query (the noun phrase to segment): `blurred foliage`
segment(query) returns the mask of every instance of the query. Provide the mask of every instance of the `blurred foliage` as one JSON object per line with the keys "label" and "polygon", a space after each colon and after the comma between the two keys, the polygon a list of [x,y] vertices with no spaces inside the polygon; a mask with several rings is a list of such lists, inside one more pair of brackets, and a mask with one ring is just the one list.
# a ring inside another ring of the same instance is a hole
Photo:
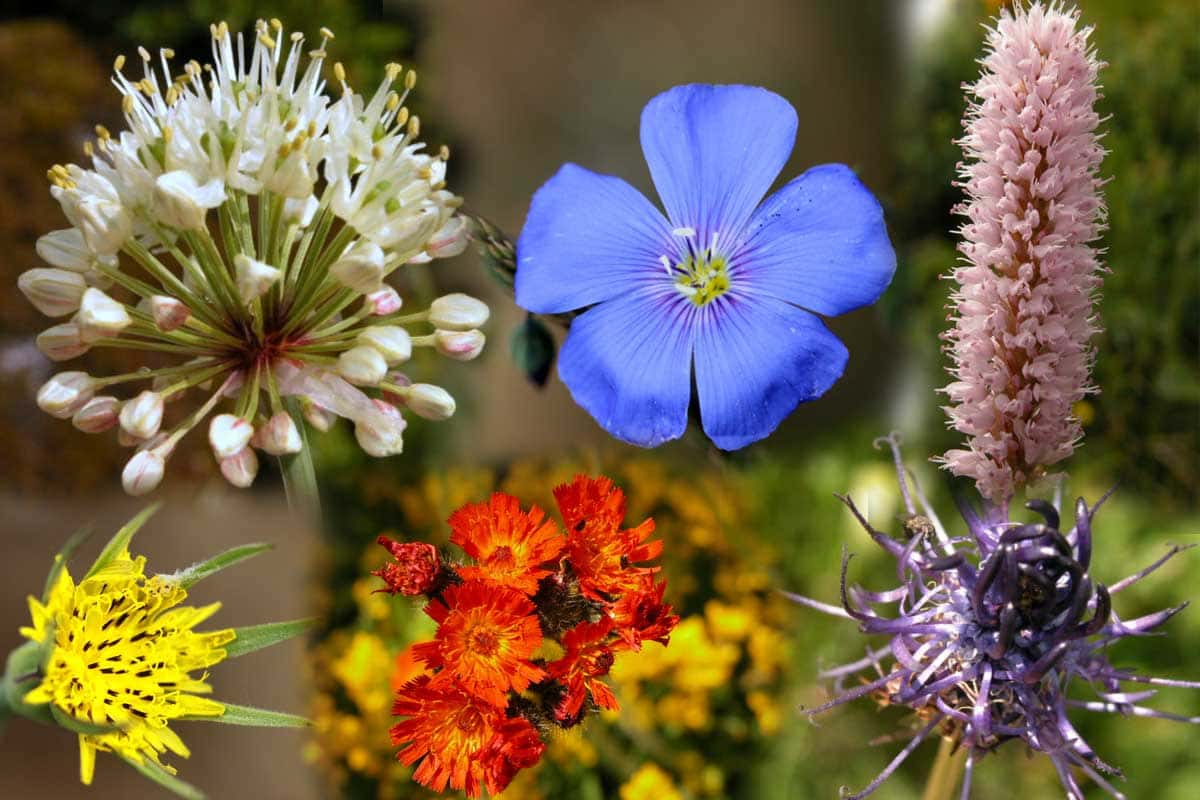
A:
{"label": "blurred foliage", "polygon": [[[1200,493],[1200,34],[1194,5],[1163,0],[1132,4],[1119,0],[1091,0],[1083,5],[1083,24],[1096,26],[1092,41],[1109,67],[1100,73],[1106,97],[1100,103],[1108,155],[1103,165],[1110,227],[1100,243],[1109,269],[1098,311],[1104,333],[1093,341],[1098,352],[1093,380],[1102,392],[1081,411],[1094,418],[1079,456],[1105,465],[1122,484],[1176,506],[1190,504]],[[965,101],[960,86],[976,79],[986,19],[995,12],[994,3],[955,4],[936,40],[916,54],[898,109],[893,186],[887,210],[901,262],[894,283],[882,302],[894,326],[904,329],[917,359],[932,359],[938,334],[944,329],[949,275],[957,260],[955,230],[961,222],[949,213],[962,194],[953,184]],[[936,452],[955,445],[958,435],[946,430],[934,442]]]}
{"label": "blurred foliage", "polygon": [[[623,710],[604,714],[553,740],[539,768],[522,773],[503,796],[524,800],[559,797],[649,799],[670,786],[681,797],[744,797],[754,765],[790,716],[778,699],[790,652],[785,631],[792,608],[775,592],[768,568],[775,558],[761,541],[741,535],[751,524],[739,491],[715,470],[678,477],[658,461],[640,458],[611,464],[564,461],[551,466],[528,462],[515,464],[500,477],[486,470],[431,472],[410,484],[382,483],[369,490],[373,502],[392,506],[391,521],[399,536],[448,546],[445,518],[462,503],[479,500],[498,488],[544,508],[553,508],[552,488],[581,472],[608,474],[628,492],[628,521],[654,517],[658,536],[668,543],[662,559],[670,603],[683,618],[667,648],[652,644],[619,660],[609,676]],[[396,761],[388,735],[391,675],[396,658],[408,643],[428,635],[432,626],[415,603],[371,593],[380,583],[367,572],[382,565],[387,553],[355,536],[334,546],[351,554],[357,568],[347,583],[332,586],[329,605],[341,609],[340,621],[314,649],[314,671],[319,689],[315,703],[316,737],[308,753],[344,797],[425,797]]]}

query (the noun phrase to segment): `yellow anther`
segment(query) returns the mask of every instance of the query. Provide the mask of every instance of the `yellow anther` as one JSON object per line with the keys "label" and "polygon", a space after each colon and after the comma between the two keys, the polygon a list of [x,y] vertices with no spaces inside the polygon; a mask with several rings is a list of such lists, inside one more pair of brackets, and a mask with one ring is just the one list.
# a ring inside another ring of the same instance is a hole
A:
{"label": "yellow anther", "polygon": [[90,158],[94,155],[94,144],[90,141],[85,141],[83,144],[83,151],[86,156]]}
{"label": "yellow anther", "polygon": [[293,32],[290,36],[290,40],[294,43],[298,43],[302,41],[304,37],[302,33],[297,31],[298,32]]}
{"label": "yellow anther", "polygon": [[107,140],[112,137],[110,132],[104,125],[98,124],[94,126],[95,133],[102,140]]}
{"label": "yellow anther", "polygon": [[162,48],[161,53],[164,58],[169,59],[173,59],[176,54],[174,50],[170,48]]}
{"label": "yellow anther", "polygon": [[418,171],[418,176],[422,179],[428,180],[432,175],[432,169],[428,166],[422,166]]}
{"label": "yellow anther", "polygon": [[389,82],[395,82],[403,70],[401,65],[393,62],[386,65],[385,70],[385,74]]}
{"label": "yellow anther", "polygon": [[216,39],[220,38],[219,29],[217,23],[210,23],[210,34],[212,38]]}
{"label": "yellow anther", "polygon": [[407,135],[411,138],[415,138],[419,135],[420,129],[420,121],[418,116],[414,115],[408,120],[407,127]]}
{"label": "yellow anther", "polygon": [[318,30],[320,34],[324,39],[331,40],[335,39],[335,35],[328,27],[322,27]]}
{"label": "yellow anther", "polygon": [[119,72],[122,70],[126,60],[126,58],[123,54],[116,56],[114,61],[113,68],[114,72]]}
{"label": "yellow anther", "polygon": [[179,92],[175,85],[172,85],[168,90],[165,96],[166,103],[169,105],[173,105],[179,100]]}
{"label": "yellow anther", "polygon": [[405,77],[405,88],[411,90],[416,85],[417,79],[417,75],[416,71],[410,69]]}
{"label": "yellow anther", "polygon": [[295,129],[299,122],[296,117],[289,117],[284,124],[285,130],[290,132]]}
{"label": "yellow anther", "polygon": [[128,115],[132,114],[134,107],[134,102],[133,95],[127,93],[122,100],[122,109],[124,114]]}
{"label": "yellow anther", "polygon": [[394,111],[399,107],[400,99],[397,93],[391,91],[385,103],[385,108],[389,111]]}
{"label": "yellow anther", "polygon": [[275,41],[266,34],[263,33],[258,36],[258,41],[269,50],[274,50],[275,46]]}
{"label": "yellow anther", "polygon": [[397,114],[396,119],[396,124],[402,127],[406,124],[409,118],[409,111],[407,107],[402,107]]}
{"label": "yellow anther", "polygon": [[217,25],[218,37],[223,39],[228,36],[229,28],[227,22],[222,21]]}
{"label": "yellow anther", "polygon": [[151,59],[150,53],[142,46],[138,46],[137,51],[141,59],[145,62],[149,62]]}
{"label": "yellow anther", "polygon": [[335,78],[339,83],[344,83],[346,79],[346,71],[344,65],[340,62],[336,62],[334,65],[334,72]]}
{"label": "yellow anther", "polygon": [[313,60],[324,59],[328,54],[322,49],[317,50],[313,50],[308,53],[309,58]]}
{"label": "yellow anther", "polygon": [[373,159],[378,160],[382,159],[384,155],[384,152],[382,148],[379,144],[375,144],[372,148],[371,153]]}
{"label": "yellow anther", "polygon": [[317,126],[314,120],[310,122],[306,129],[306,134],[308,138],[312,138],[316,136],[317,130]]}
{"label": "yellow anther", "polygon": [[164,142],[168,144],[172,141],[173,137],[173,131],[171,127],[163,125],[161,130],[162,134],[162,138]]}
{"label": "yellow anther", "polygon": [[277,18],[271,18],[269,22],[271,27],[277,31],[281,31],[283,26],[281,21]]}
{"label": "yellow anther", "polygon": [[442,145],[439,151],[439,158],[443,161],[447,161],[450,157],[450,148],[446,145]]}

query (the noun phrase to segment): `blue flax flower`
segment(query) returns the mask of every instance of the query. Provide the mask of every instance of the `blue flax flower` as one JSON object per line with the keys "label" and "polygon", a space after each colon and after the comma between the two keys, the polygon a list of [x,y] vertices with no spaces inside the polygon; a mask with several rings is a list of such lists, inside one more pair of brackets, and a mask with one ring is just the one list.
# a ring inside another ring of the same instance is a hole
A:
{"label": "blue flax flower", "polygon": [[816,166],[762,200],[792,151],[797,125],[796,111],[782,97],[759,87],[690,85],[673,88],[650,101],[641,115],[641,144],[667,216],[625,181],[566,163],[534,196],[517,248],[516,299],[528,311],[550,314],[588,309],[573,321],[560,357],[559,372],[576,401],[615,437],[646,447],[680,437],[686,428],[693,364],[704,431],[721,449],[737,449],[767,436],[799,403],[819,397],[841,376],[849,353],[817,315],[836,316],[875,301],[890,282],[896,263],[878,202],[844,164]]}
{"label": "blue flax flower", "polygon": [[[890,438],[907,514],[903,539],[890,537],[870,526],[847,497],[845,502],[875,542],[896,560],[899,586],[882,592],[846,585],[847,557],[843,556],[841,608],[791,593],[791,599],[820,611],[856,621],[863,632],[888,639],[856,662],[824,671],[823,676],[835,680],[836,697],[809,712],[813,715],[869,694],[882,704],[904,706],[916,713],[916,731],[894,759],[862,791],[842,796],[855,800],[871,795],[928,736],[940,734],[966,750],[962,800],[969,798],[975,763],[1011,739],[1050,759],[1069,800],[1084,800],[1081,775],[1118,800],[1125,798],[1108,779],[1124,775],[1100,759],[1071,722],[1070,711],[1082,710],[1199,724],[1200,720],[1142,705],[1161,687],[1200,688],[1197,682],[1154,677],[1114,665],[1108,658],[1112,646],[1124,638],[1151,635],[1188,603],[1130,619],[1119,617],[1111,598],[1150,575],[1184,548],[1175,546],[1156,562],[1108,587],[1095,581],[1090,573],[1094,517],[1103,500],[1090,508],[1082,498],[1075,503],[1073,528],[1061,529],[1059,508],[1037,499],[1027,504],[1043,521],[1025,524],[1009,521],[1006,508],[992,507],[982,517],[963,504],[966,534],[951,538],[919,491],[909,494],[895,438]],[[1096,699],[1077,699],[1073,684],[1090,686]],[[890,606],[894,613],[881,613],[880,606]]]}

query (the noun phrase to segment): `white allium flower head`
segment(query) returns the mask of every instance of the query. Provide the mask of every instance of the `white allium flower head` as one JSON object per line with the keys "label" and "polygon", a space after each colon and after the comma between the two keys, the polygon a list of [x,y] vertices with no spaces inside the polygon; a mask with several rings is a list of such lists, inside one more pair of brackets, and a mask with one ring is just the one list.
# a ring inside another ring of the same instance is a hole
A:
{"label": "white allium flower head", "polygon": [[[259,21],[251,35],[234,34],[225,23],[211,25],[212,62],[175,64],[170,49],[115,60],[113,83],[121,95],[125,129],[115,133],[100,125],[85,149],[88,164],[54,165],[47,173],[69,227],[46,233],[36,249],[48,266],[22,275],[19,288],[47,316],[66,318],[37,337],[40,350],[54,360],[67,360],[101,347],[164,352],[176,363],[107,377],[61,372],[38,394],[41,408],[89,433],[118,428],[118,439],[139,449],[122,476],[127,492],[142,494],[159,485],[164,464],[181,438],[216,412],[209,434],[222,474],[236,486],[249,485],[258,470],[254,447],[278,456],[301,449],[300,418],[325,431],[338,416],[350,419],[366,451],[379,456],[400,453],[405,421],[393,403],[413,382],[387,367],[408,360],[415,346],[460,359],[482,345],[482,335],[472,330],[451,346],[437,336],[428,311],[400,315],[401,297],[385,280],[403,266],[455,255],[465,247],[471,229],[457,211],[462,202],[444,184],[447,148],[430,155],[419,140],[420,122],[404,105],[417,74],[391,63],[372,93],[358,94],[341,64],[326,64],[332,33],[322,28],[316,48],[275,20]],[[454,401],[439,396],[423,416],[442,419]],[[164,413],[163,404],[193,397],[197,401],[181,413]],[[486,307],[470,303],[474,318],[486,320]],[[109,391],[133,383],[122,399]],[[284,407],[295,397],[294,418]]]}

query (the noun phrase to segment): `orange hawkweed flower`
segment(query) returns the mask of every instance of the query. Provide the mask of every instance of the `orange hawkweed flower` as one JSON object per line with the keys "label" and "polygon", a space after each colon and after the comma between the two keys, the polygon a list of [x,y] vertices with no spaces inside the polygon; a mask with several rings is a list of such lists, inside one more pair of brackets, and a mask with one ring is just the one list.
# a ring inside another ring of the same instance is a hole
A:
{"label": "orange hawkweed flower", "polygon": [[659,567],[637,567],[633,565],[659,557],[663,548],[663,541],[643,542],[654,532],[654,522],[650,518],[633,529],[621,530],[626,508],[624,493],[606,477],[590,478],[580,474],[572,483],[556,487],[553,492],[568,530],[565,553],[578,579],[581,592],[592,600],[607,602],[614,596],[638,589],[642,575],[658,571]]}
{"label": "orange hawkweed flower", "polygon": [[477,562],[477,566],[459,568],[459,574],[465,579],[485,579],[532,595],[537,591],[538,581],[553,571],[542,566],[557,559],[566,543],[553,521],[546,520],[543,511],[535,506],[527,512],[521,510],[517,497],[495,492],[487,503],[466,504],[448,518],[452,530],[451,541],[460,546]]}
{"label": "orange hawkweed flower", "polygon": [[672,606],[663,602],[666,581],[655,584],[651,575],[640,576],[642,585],[634,591],[629,591],[605,610],[612,621],[616,632],[630,649],[638,652],[643,641],[655,641],[667,646],[670,634],[681,618],[672,613]]}
{"label": "orange hawkweed flower", "polygon": [[450,788],[464,791],[468,797],[479,797],[485,787],[492,795],[502,791],[517,771],[538,761],[544,747],[532,726],[524,718],[508,719],[504,710],[482,700],[451,680],[423,676],[399,689],[393,707],[393,715],[408,718],[391,727],[393,745],[408,745],[397,754],[397,759],[406,766],[421,761],[413,776],[416,781],[438,792]]}
{"label": "orange hawkweed flower", "polygon": [[589,693],[598,707],[609,710],[619,710],[619,705],[610,688],[598,678],[608,674],[614,661],[614,654],[609,642],[613,629],[612,619],[604,618],[594,623],[584,622],[566,633],[562,641],[567,653],[560,659],[549,664],[546,670],[551,676],[561,681],[565,688],[565,694],[554,710],[555,716],[560,722],[576,720]]}
{"label": "orange hawkweed flower", "polygon": [[497,707],[505,708],[509,690],[520,692],[545,677],[544,671],[528,660],[542,645],[542,634],[533,604],[522,592],[476,579],[446,588],[441,600],[434,600],[425,610],[439,625],[435,640],[414,645],[414,655],[432,668],[439,668],[462,684],[463,688]]}
{"label": "orange hawkweed flower", "polygon": [[408,596],[415,596],[429,592],[437,581],[441,566],[440,559],[436,548],[431,544],[420,542],[396,542],[386,536],[380,535],[376,541],[393,555],[394,561],[387,563],[379,570],[370,573],[385,580],[386,587],[375,591]]}
{"label": "orange hawkweed flower", "polygon": [[496,734],[480,756],[483,763],[485,784],[489,792],[494,795],[503,791],[521,769],[534,767],[547,747],[537,729],[524,717],[517,716],[506,719],[498,726]]}

